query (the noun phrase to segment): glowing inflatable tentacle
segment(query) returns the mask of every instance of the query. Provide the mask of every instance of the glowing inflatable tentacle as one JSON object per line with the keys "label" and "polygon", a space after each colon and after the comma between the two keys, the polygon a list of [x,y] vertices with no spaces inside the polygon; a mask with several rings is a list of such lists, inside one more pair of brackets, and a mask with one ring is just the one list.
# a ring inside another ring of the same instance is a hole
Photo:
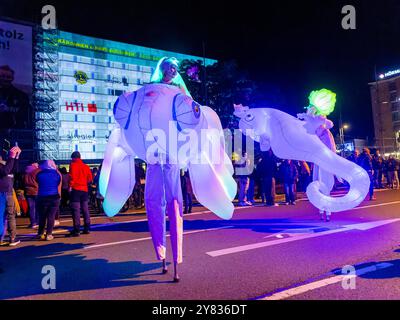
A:
{"label": "glowing inflatable tentacle", "polygon": [[330,193],[333,188],[335,183],[335,179],[333,174],[324,170],[321,169],[318,165],[314,165],[313,174],[313,181],[317,181],[317,179],[320,183],[321,189],[320,189],[322,193],[326,195],[330,195]]}
{"label": "glowing inflatable tentacle", "polygon": [[364,199],[369,190],[370,182],[370,178],[366,171],[357,165],[337,155],[329,150],[324,156],[314,155],[314,161],[325,171],[334,174],[348,182],[350,186],[348,193],[342,197],[331,197],[321,192],[324,188],[319,181],[315,181],[310,184],[307,189],[307,196],[312,204],[321,210],[336,212],[348,210],[355,207],[361,203]]}

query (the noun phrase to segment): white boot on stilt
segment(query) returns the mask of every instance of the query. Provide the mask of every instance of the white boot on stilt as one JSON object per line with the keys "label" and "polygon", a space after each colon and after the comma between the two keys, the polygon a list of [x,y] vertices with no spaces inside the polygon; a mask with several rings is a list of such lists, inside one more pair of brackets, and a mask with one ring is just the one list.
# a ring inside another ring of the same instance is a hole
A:
{"label": "white boot on stilt", "polygon": [[166,261],[164,258],[162,261],[162,273],[165,274],[169,271],[168,270],[166,263]]}
{"label": "white boot on stilt", "polygon": [[174,263],[174,277],[173,282],[179,282],[180,280],[180,278],[178,274],[177,265],[178,265],[175,261]]}
{"label": "white boot on stilt", "polygon": [[331,217],[331,212],[327,211],[326,214],[326,222],[329,222]]}

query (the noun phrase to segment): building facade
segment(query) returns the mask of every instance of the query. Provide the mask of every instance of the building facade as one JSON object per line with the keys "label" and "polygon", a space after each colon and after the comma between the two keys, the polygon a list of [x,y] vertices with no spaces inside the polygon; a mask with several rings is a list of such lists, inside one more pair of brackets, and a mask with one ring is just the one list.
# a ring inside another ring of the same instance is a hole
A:
{"label": "building facade", "polygon": [[151,75],[160,59],[165,56],[174,57],[180,60],[199,60],[207,66],[218,62],[212,59],[80,35],[53,29],[44,30],[41,26],[0,16],[0,29],[3,31],[0,36],[0,76],[7,81],[6,85],[0,87],[0,148],[7,150],[17,142],[23,149],[27,161],[34,161],[44,159],[53,159],[61,162],[70,160],[70,156],[73,151],[80,151],[84,159],[101,162],[107,142],[115,123],[113,115],[113,106],[118,97],[125,92],[134,91],[150,82]]}
{"label": "building facade", "polygon": [[379,75],[377,81],[370,83],[371,100],[375,134],[375,145],[380,149],[382,154],[398,154],[400,150],[400,70],[396,70]]}
{"label": "building facade", "polygon": [[[150,77],[159,59],[165,56],[173,56],[181,61],[185,59],[202,60],[200,57],[171,52],[89,37],[60,31],[58,35],[58,76],[59,80],[58,93],[58,141],[53,143],[57,143],[58,151],[58,160],[66,160],[70,158],[70,153],[79,149],[84,159],[101,160],[103,156],[108,138],[114,126],[113,107],[118,97],[125,92],[137,90],[145,84],[150,82]],[[206,59],[206,65],[213,64],[216,60]]]}

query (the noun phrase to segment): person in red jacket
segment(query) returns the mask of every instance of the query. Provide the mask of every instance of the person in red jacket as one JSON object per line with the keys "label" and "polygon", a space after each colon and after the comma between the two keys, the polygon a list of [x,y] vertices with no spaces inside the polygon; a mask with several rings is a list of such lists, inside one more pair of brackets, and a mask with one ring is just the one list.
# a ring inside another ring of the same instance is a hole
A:
{"label": "person in red jacket", "polygon": [[73,229],[70,235],[76,237],[80,235],[80,212],[82,208],[82,210],[84,221],[84,227],[83,234],[90,234],[90,216],[88,206],[89,197],[88,196],[88,184],[92,183],[93,177],[90,169],[88,165],[84,164],[78,151],[74,151],[71,156],[70,171],[69,170],[70,180],[69,184],[70,190],[70,203],[72,211],[73,225]]}

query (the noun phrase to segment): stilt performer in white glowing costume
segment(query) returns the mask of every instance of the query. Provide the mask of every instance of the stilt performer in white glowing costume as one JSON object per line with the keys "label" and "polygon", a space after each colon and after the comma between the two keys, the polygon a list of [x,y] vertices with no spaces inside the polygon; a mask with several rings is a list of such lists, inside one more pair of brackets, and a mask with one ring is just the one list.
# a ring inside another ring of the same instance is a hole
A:
{"label": "stilt performer in white glowing costume", "polygon": [[[146,174],[145,201],[150,231],[157,258],[163,262],[163,273],[167,273],[166,258],[166,232],[165,209],[168,215],[170,223],[170,233],[174,264],[174,281],[179,282],[177,265],[182,262],[182,240],[183,228],[182,197],[180,181],[180,168],[188,168],[191,178],[193,191],[198,201],[222,218],[231,219],[234,208],[231,202],[236,194],[236,184],[233,178],[233,168],[229,158],[225,151],[225,142],[221,124],[217,115],[211,108],[197,104],[191,97],[182,79],[178,73],[178,61],[174,58],[163,58],[159,62],[149,84],[134,92],[121,95],[114,106],[114,114],[117,124],[110,137],[107,145],[100,178],[100,191],[104,198],[104,210],[109,217],[117,214],[131,193],[135,182],[134,156],[146,160],[148,165]],[[210,145],[218,156],[216,161],[208,152]],[[196,139],[201,135],[202,139]]]}
{"label": "stilt performer in white glowing costume", "polygon": [[[265,108],[250,109],[241,105],[235,105],[235,115],[240,118],[239,127],[244,133],[260,143],[261,151],[267,151],[271,149],[276,156],[282,159],[288,159],[312,162],[320,168],[319,173],[323,177],[312,182],[307,189],[307,195],[311,203],[321,211],[330,212],[337,212],[352,209],[363,201],[369,190],[370,181],[367,172],[359,166],[339,156],[322,142],[317,133],[318,129],[327,124],[325,118],[305,116],[306,121],[302,121],[286,113],[275,109]],[[333,197],[329,195],[330,182],[326,183],[324,177],[329,176],[327,181],[332,181],[334,175],[347,181],[351,187],[344,197]]]}
{"label": "stilt performer in white glowing costume", "polygon": [[[329,90],[325,89],[314,91],[310,93],[309,100],[310,104],[307,108],[307,113],[297,114],[298,118],[310,123],[320,123],[315,132],[315,133],[319,138],[331,151],[336,153],[336,144],[333,136],[330,130],[334,126],[333,122],[326,118],[327,116],[334,111],[336,100],[336,94]],[[334,175],[322,169],[317,165],[314,165],[313,172],[313,181],[319,181],[321,188],[321,192],[327,196],[329,196],[334,186],[335,180]],[[321,220],[324,220],[324,214],[326,221],[330,221],[331,212],[320,209]]]}

